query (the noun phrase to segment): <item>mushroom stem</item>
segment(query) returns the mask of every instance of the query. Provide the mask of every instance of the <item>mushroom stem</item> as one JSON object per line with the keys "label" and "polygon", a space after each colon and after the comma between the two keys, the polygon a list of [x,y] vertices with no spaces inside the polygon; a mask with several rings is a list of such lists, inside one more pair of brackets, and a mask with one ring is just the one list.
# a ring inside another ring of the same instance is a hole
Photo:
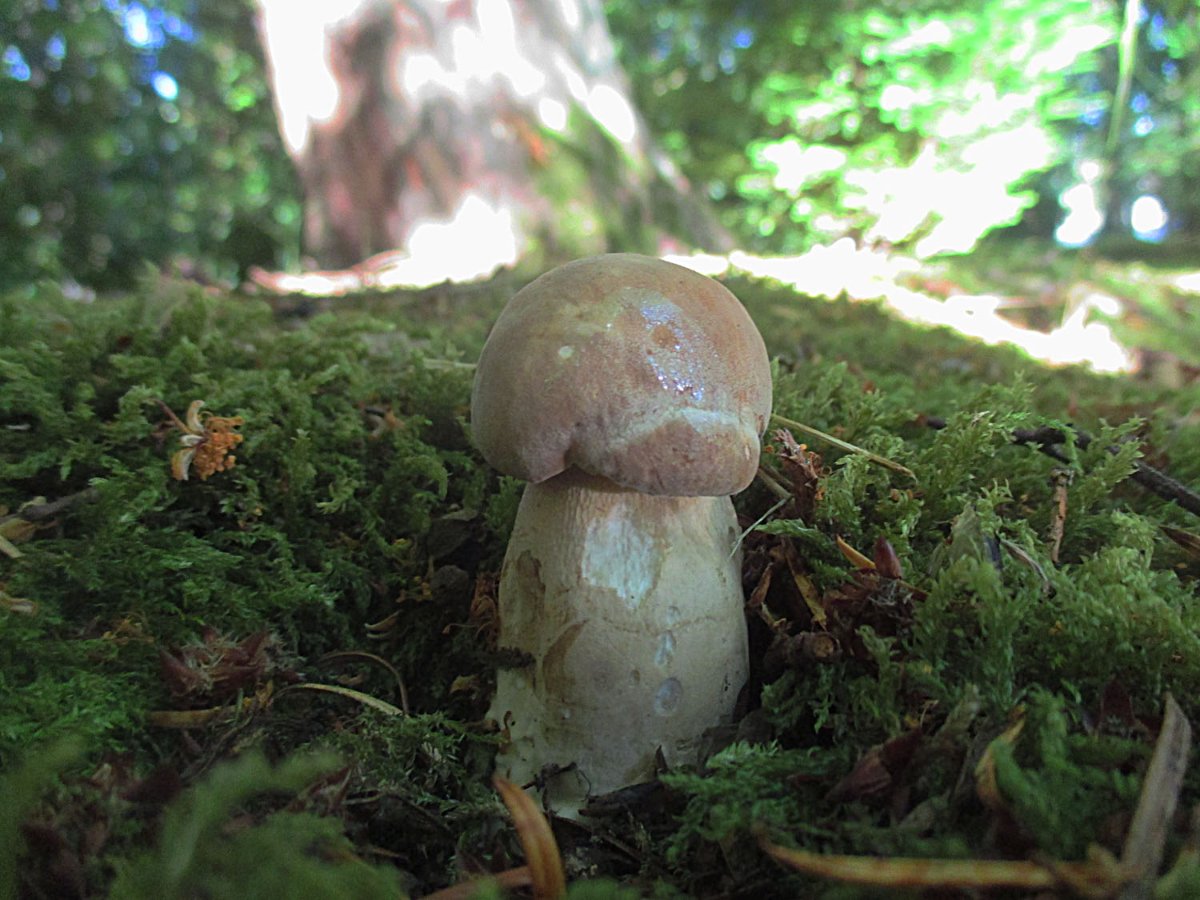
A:
{"label": "mushroom stem", "polygon": [[703,731],[728,720],[749,668],[735,513],[729,497],[674,497],[643,494],[573,469],[545,482],[526,486],[506,555],[500,587],[500,646],[527,652],[533,661],[525,667],[501,669],[490,716],[506,728],[509,741],[498,757],[498,771],[518,783],[544,782],[548,806],[572,816],[588,797],[652,779],[659,748],[669,763],[694,762]]}

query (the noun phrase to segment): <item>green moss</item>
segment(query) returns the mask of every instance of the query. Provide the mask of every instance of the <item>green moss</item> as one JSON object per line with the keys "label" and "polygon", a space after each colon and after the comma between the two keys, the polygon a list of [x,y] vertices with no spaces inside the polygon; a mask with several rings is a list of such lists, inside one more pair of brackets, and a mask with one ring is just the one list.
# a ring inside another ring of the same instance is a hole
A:
{"label": "green moss", "polygon": [[744,835],[757,828],[782,829],[800,821],[808,803],[812,801],[812,793],[796,786],[799,779],[827,776],[836,770],[838,762],[844,762],[844,755],[816,749],[788,751],[773,743],[761,746],[735,743],[709,759],[703,775],[681,772],[663,776],[667,785],[686,794],[689,800],[680,818],[680,828],[673,839],[668,857],[680,862],[688,850],[687,840],[720,841],[740,832]]}
{"label": "green moss", "polygon": [[[0,764],[8,768],[57,737],[75,735],[84,771],[123,753],[140,776],[162,765],[194,776],[233,751],[262,746],[274,759],[330,747],[353,764],[347,782],[358,800],[333,819],[286,812],[246,787],[257,778],[276,785],[272,768],[229,770],[172,807],[160,823],[188,853],[181,864],[164,840],[143,854],[129,807],[99,799],[87,779],[46,795],[41,813],[65,814],[81,835],[90,809],[111,809],[116,838],[88,870],[98,891],[112,882],[136,897],[168,869],[215,895],[257,858],[276,881],[294,868],[317,891],[398,889],[391,877],[347,857],[349,847],[382,847],[423,891],[457,880],[463,859],[501,869],[522,857],[487,781],[496,737],[482,726],[494,666],[486,607],[523,486],[493,473],[472,450],[466,425],[473,360],[489,323],[515,285],[504,279],[456,299],[428,293],[355,297],[305,319],[256,300],[149,277],[135,293],[79,304],[48,285],[0,300],[0,504],[11,510],[37,498],[76,498],[1,562],[0,590],[38,604],[36,614],[0,613]],[[1200,433],[1190,392],[1039,367],[1008,350],[977,348],[947,333],[894,323],[876,305],[815,301],[760,282],[735,283],[775,353],[775,410],[909,468],[914,477],[798,434],[824,462],[810,517],[782,506],[744,540],[751,582],[786,540],[829,619],[822,626],[779,568],[765,601],[789,638],[824,631],[839,643],[835,657],[768,662],[772,633],[755,617],[752,708],[737,741],[704,762],[669,773],[666,806],[593,823],[603,836],[566,849],[579,874],[613,878],[663,896],[765,884],[764,896],[818,895],[824,884],[784,876],[757,852],[753,832],[820,851],[973,856],[1013,850],[1076,857],[1134,804],[1164,692],[1171,691],[1194,721],[1200,711],[1200,630],[1194,562],[1159,526],[1198,530],[1193,516],[1133,486],[1126,477],[1141,453],[1187,480],[1200,480]],[[183,653],[215,630],[229,644],[265,629],[271,634],[269,661],[240,686],[242,698],[269,694],[269,704],[178,737],[147,714],[237,701],[173,694],[160,668],[160,650]],[[181,415],[198,398],[212,414],[243,417],[235,467],[203,480],[170,477],[178,436],[157,401]],[[1064,445],[1065,463],[1013,442],[1013,429],[1074,423],[1091,432],[1091,446]],[[400,705],[400,677],[413,715],[389,718],[344,698],[281,688],[295,680],[344,685]],[[973,766],[990,746],[1009,819],[1005,826],[975,798]],[[868,556],[880,540],[893,550],[903,578],[854,571],[838,539]],[[758,486],[737,499],[745,523],[759,520],[778,500]],[[1097,719],[1107,695],[1129,698],[1120,727]],[[1070,472],[1060,544],[1052,534],[1061,512],[1055,471]],[[994,738],[1022,714],[1025,730],[1012,746]],[[1187,780],[1182,808],[1200,803],[1200,780]],[[253,815],[244,833],[225,828],[239,808]],[[329,650],[360,652],[353,662],[324,660]],[[887,747],[887,778],[870,767]]]}
{"label": "green moss", "polygon": [[1132,808],[1136,801],[1141,780],[1120,766],[1144,757],[1143,747],[1128,740],[1110,748],[1110,754],[1095,754],[1097,741],[1089,741],[1070,729],[1063,699],[1038,691],[1031,696],[1024,728],[1015,746],[1003,740],[992,743],[990,750],[995,766],[996,782],[1013,816],[1039,848],[1059,859],[1082,858],[1088,844],[1096,841],[1106,818],[1116,810]]}
{"label": "green moss", "polygon": [[337,819],[304,811],[277,810],[230,828],[229,819],[257,796],[271,793],[294,795],[336,764],[330,759],[296,757],[274,769],[258,754],[249,754],[215,769],[206,780],[175,802],[165,815],[157,848],[138,854],[120,867],[110,895],[121,900],[190,898],[195,896],[260,898],[325,897],[395,898],[403,895],[397,873],[388,867],[369,864],[355,857]]}
{"label": "green moss", "polygon": [[[459,422],[469,389],[469,371],[430,371],[409,342],[373,346],[371,338],[395,333],[395,323],[355,313],[317,317],[300,329],[280,329],[264,303],[210,296],[197,288],[156,282],[137,295],[82,306],[49,292],[34,305],[11,297],[2,306],[7,328],[0,363],[6,378],[0,414],[7,427],[0,440],[0,501],[12,509],[39,496],[59,498],[91,488],[89,500],[73,507],[53,534],[40,535],[5,572],[7,592],[39,603],[39,620],[0,637],[0,651],[23,663],[5,669],[5,679],[31,699],[0,724],[0,759],[19,748],[31,707],[53,708],[59,693],[72,694],[89,731],[124,744],[152,692],[153,677],[94,675],[97,652],[126,674],[144,669],[145,646],[183,643],[203,625],[242,634],[268,625],[303,657],[360,641],[359,622],[385,618],[401,591],[418,589],[427,573],[420,545],[436,511],[457,503],[482,504],[490,477],[471,453]],[[167,462],[177,442],[154,398],[182,413],[192,399],[204,399],[209,410],[245,419],[236,468],[203,481],[173,481]],[[51,641],[31,641],[32,630],[42,633],[58,624]],[[69,723],[72,716],[41,716],[43,722]]]}

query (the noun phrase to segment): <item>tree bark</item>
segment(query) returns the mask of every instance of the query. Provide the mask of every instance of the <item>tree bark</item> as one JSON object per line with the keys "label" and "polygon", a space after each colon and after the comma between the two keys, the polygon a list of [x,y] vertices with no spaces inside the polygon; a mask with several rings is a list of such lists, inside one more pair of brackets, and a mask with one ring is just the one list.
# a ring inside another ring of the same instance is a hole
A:
{"label": "tree bark", "polygon": [[731,242],[705,203],[655,147],[631,96],[598,0],[326,0],[319,4],[258,0],[258,26],[273,84],[280,127],[306,192],[305,249],[323,267],[350,266],[376,253],[395,251],[385,260],[420,281],[481,276],[536,249],[546,261],[612,249],[654,251],[674,244],[726,250]]}

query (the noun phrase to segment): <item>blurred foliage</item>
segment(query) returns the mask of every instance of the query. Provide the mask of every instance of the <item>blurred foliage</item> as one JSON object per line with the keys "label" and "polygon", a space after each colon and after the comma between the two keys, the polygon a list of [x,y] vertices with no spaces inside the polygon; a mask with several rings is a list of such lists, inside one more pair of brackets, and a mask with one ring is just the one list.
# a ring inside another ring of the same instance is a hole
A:
{"label": "blurred foliage", "polygon": [[124,900],[184,900],[196,897],[240,897],[268,900],[302,896],[317,897],[397,898],[404,896],[394,868],[369,864],[356,857],[336,818],[294,809],[273,811],[230,828],[229,820],[257,795],[269,793],[294,795],[336,766],[335,759],[295,755],[273,769],[260,753],[249,753],[214,769],[207,779],[174,804],[164,817],[156,849],[144,852],[121,865],[111,895]]}
{"label": "blurred foliage", "polygon": [[0,7],[0,246],[0,287],[46,277],[68,276],[97,285],[129,283],[142,260],[175,261],[232,277],[253,262],[269,264],[297,250],[301,210],[291,166],[278,135],[248,1],[214,4],[175,0],[142,4],[125,0],[15,0]]}
{"label": "blurred foliage", "polygon": [[[607,0],[606,9],[639,105],[669,154],[700,190],[716,203],[744,249],[787,253],[843,236],[930,253],[969,250],[982,233],[1014,222],[1047,239],[1061,216],[1058,194],[1082,179],[1081,166],[1094,162],[1110,229],[1127,229],[1131,202],[1145,192],[1166,200],[1176,229],[1193,228],[1200,203],[1191,187],[1200,166],[1200,4],[1193,0],[1118,3],[1114,0],[992,0],[967,7],[941,0],[868,4],[727,0]],[[248,0],[218,4],[181,0],[13,0],[0,13],[0,285],[65,275],[96,285],[128,284],[139,260],[171,261],[221,277],[240,277],[251,263],[286,265],[297,262],[302,199],[277,130]]]}
{"label": "blurred foliage", "polygon": [[1085,133],[1077,141],[1108,163],[1111,227],[1129,224],[1129,199],[1146,192],[1163,197],[1182,218],[1184,227],[1200,227],[1200,205],[1194,185],[1200,169],[1200,4],[1192,0],[1163,0],[1142,5],[1135,29],[1123,49],[1117,87],[1119,97],[1128,99],[1105,121],[1105,144],[1101,148],[1093,135]]}
{"label": "blurred foliage", "polygon": [[1084,156],[1103,162],[1118,220],[1128,221],[1128,206],[1140,192],[1159,190],[1182,225],[1197,214],[1197,202],[1175,173],[1197,172],[1196,119],[1200,112],[1197,4],[1190,1],[1147,4],[1133,24],[1139,46],[1128,103],[1133,117],[1118,114],[1114,146],[1104,146],[1118,80],[1117,41],[1123,6],[1082,0],[994,0],[969,6],[935,0],[854,5],[727,0],[640,4],[610,0],[608,8],[640,106],[685,172],[723,207],[728,223],[752,250],[787,253],[846,235],[870,242],[908,245],[923,254],[969,250],[989,230],[1019,221],[1024,211],[1037,204],[1039,214],[1027,224],[1048,238],[1059,216],[1057,194],[1080,178],[1071,171]]}
{"label": "blurred foliage", "polygon": [[0,795],[6,799],[0,815],[0,900],[15,900],[19,895],[19,883],[20,875],[19,854],[22,848],[21,824],[35,808],[59,772],[79,756],[82,748],[75,742],[69,740],[39,748],[21,766],[7,768],[0,777]]}

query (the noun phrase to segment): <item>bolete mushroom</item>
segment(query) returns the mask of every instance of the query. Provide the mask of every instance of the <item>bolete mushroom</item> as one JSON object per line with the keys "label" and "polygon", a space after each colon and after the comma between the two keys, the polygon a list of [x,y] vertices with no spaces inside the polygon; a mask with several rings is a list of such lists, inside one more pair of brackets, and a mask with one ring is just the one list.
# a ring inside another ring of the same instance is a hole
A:
{"label": "bolete mushroom", "polygon": [[703,731],[728,719],[748,670],[736,516],[730,498],[753,480],[771,404],[770,368],[763,340],[740,302],[723,285],[678,265],[628,253],[579,259],[542,275],[515,295],[500,315],[482,351],[473,385],[471,420],[475,443],[493,467],[527,481],[505,557],[499,591],[500,645],[528,663],[500,669],[491,714],[507,735],[497,769],[512,781],[544,784],[551,807],[572,815],[587,797],[652,779],[658,750],[670,762],[694,760]]}

